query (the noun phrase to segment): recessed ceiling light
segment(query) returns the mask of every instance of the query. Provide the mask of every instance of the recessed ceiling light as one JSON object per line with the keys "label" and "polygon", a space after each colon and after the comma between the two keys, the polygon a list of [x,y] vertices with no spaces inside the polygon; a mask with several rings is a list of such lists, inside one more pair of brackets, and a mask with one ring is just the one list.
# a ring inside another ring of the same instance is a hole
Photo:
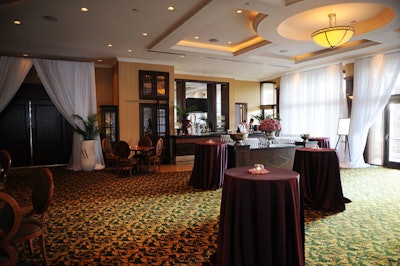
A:
{"label": "recessed ceiling light", "polygon": [[199,39],[199,37],[197,36],[195,36],[194,39]]}
{"label": "recessed ceiling light", "polygon": [[148,37],[148,34],[144,32],[143,34],[142,32],[142,36],[146,37],[147,35]]}
{"label": "recessed ceiling light", "polygon": [[21,25],[23,23],[19,20],[15,19],[13,22],[13,24],[17,25]]}
{"label": "recessed ceiling light", "polygon": [[27,57],[30,56],[26,53],[23,53],[22,55],[23,57]]}
{"label": "recessed ceiling light", "polygon": [[90,10],[86,7],[82,7],[79,9],[83,12],[87,12]]}
{"label": "recessed ceiling light", "polygon": [[243,10],[239,9],[234,12],[238,14],[244,13],[243,12]]}
{"label": "recessed ceiling light", "polygon": [[228,41],[228,44],[232,44],[232,42],[230,41]]}
{"label": "recessed ceiling light", "polygon": [[176,10],[175,9],[173,6],[169,6],[168,5],[167,10],[172,11]]}
{"label": "recessed ceiling light", "polygon": [[181,58],[185,57],[185,55],[180,55]]}
{"label": "recessed ceiling light", "polygon": [[111,47],[112,47],[112,44],[109,44],[106,46]]}
{"label": "recessed ceiling light", "polygon": [[134,51],[132,49],[128,49],[129,54],[130,53]]}
{"label": "recessed ceiling light", "polygon": [[102,59],[98,59],[98,62],[102,62],[103,60]]}

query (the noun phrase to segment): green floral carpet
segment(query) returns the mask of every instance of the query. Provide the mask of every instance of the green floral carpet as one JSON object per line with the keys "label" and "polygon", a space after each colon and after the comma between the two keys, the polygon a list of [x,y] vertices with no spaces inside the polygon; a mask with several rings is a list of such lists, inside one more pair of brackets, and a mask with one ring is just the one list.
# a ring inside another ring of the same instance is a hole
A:
{"label": "green floral carpet", "polygon": [[[141,174],[131,178],[118,176],[110,171],[78,172],[67,171],[60,167],[51,168],[55,182],[55,193],[47,221],[46,236],[47,257],[50,265],[211,265],[210,257],[217,249],[218,220],[222,190],[204,191],[195,189],[188,185],[190,172]],[[305,243],[306,265],[400,265],[400,170],[371,167],[367,169],[351,169],[341,170],[342,183],[345,196],[352,200],[341,213],[327,213],[305,210]],[[31,173],[38,170],[34,169],[11,169],[8,180],[8,192],[23,206],[29,204],[30,198]],[[19,265],[41,265],[38,242],[35,242],[36,254],[30,254],[28,245],[19,245]]]}

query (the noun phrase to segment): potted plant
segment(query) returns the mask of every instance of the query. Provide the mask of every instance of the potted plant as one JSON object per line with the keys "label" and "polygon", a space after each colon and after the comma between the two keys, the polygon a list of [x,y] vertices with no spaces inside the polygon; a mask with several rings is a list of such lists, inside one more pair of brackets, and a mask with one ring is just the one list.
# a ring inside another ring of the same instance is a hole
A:
{"label": "potted plant", "polygon": [[176,106],[178,116],[180,117],[182,127],[183,135],[187,135],[189,134],[188,130],[190,127],[190,120],[187,119],[188,115],[192,112],[196,111],[197,107],[193,105],[191,106],[190,106],[186,109],[184,109],[178,106]]}
{"label": "potted plant", "polygon": [[81,144],[81,166],[84,171],[91,171],[95,169],[96,163],[95,149],[94,145],[94,141],[100,132],[100,128],[98,125],[97,116],[96,112],[88,115],[87,119],[85,119],[81,116],[76,114],[71,117],[77,121],[73,128],[73,130],[79,134],[83,137]]}

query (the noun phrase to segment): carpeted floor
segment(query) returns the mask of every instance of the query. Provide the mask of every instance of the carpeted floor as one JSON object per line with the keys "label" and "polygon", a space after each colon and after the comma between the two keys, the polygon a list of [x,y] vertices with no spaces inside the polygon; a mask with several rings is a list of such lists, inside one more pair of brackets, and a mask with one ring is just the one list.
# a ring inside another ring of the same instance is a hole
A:
{"label": "carpeted floor", "polygon": [[[130,179],[126,177],[120,177],[109,171],[79,172],[66,171],[61,167],[51,168],[55,181],[55,193],[49,214],[46,238],[47,254],[50,265],[209,265],[210,256],[216,251],[221,190],[205,191],[194,189],[188,185],[190,172],[143,174]],[[352,203],[346,204],[346,211],[339,213],[328,213],[306,210],[305,214],[306,256],[306,265],[400,265],[400,171],[378,167],[364,169],[351,169],[341,170],[342,183],[345,196],[351,199]],[[29,204],[30,196],[31,173],[38,169],[11,169],[8,180],[8,193],[15,197],[22,206]],[[40,265],[41,261],[37,244],[36,254],[31,255],[27,245],[19,245],[20,265]]]}

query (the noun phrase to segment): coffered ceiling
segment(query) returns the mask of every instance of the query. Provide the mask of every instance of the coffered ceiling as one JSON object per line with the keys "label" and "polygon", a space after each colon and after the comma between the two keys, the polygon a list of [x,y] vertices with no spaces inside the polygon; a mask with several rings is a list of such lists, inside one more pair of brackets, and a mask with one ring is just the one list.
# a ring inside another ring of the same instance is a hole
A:
{"label": "coffered ceiling", "polygon": [[[0,0],[0,55],[21,56],[66,60],[93,61],[97,66],[112,67],[117,61],[140,62],[175,66],[175,73],[182,74],[201,75],[259,81],[275,78],[286,73],[336,62],[349,62],[361,56],[400,49],[400,1],[394,0],[333,1],[329,0],[195,0],[57,0]],[[333,49],[320,47],[311,41],[311,33],[319,29],[329,26],[328,13],[336,13],[336,26],[354,26],[355,34],[348,43]],[[80,11],[82,7],[88,8],[87,12]],[[16,19],[21,24],[13,24]],[[167,9],[174,6],[174,10]]]}

